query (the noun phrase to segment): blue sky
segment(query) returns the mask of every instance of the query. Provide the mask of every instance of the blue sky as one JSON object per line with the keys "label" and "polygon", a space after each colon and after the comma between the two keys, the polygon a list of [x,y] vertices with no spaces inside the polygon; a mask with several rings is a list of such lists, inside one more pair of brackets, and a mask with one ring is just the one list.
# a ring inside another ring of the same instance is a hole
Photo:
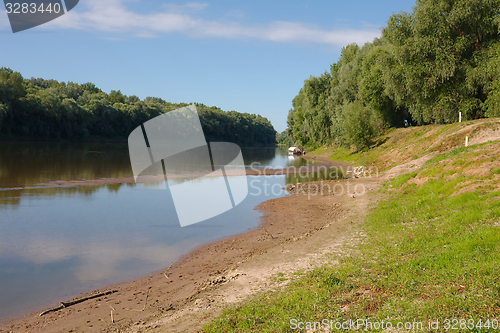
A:
{"label": "blue sky", "polygon": [[228,110],[260,114],[270,119],[278,132],[286,129],[286,118],[293,98],[310,75],[320,75],[337,61],[342,47],[352,42],[362,44],[380,35],[380,30],[392,13],[411,10],[414,0],[382,1],[361,0],[341,1],[303,1],[299,0],[277,1],[215,1],[193,2],[145,0],[80,0],[79,4],[69,13],[44,25],[14,34],[10,29],[6,12],[0,12],[0,65],[21,72],[25,78],[38,77],[81,83],[92,82],[108,93],[111,89],[120,90],[127,95],[137,95],[142,99],[148,96],[156,96],[171,102],[198,102]]}

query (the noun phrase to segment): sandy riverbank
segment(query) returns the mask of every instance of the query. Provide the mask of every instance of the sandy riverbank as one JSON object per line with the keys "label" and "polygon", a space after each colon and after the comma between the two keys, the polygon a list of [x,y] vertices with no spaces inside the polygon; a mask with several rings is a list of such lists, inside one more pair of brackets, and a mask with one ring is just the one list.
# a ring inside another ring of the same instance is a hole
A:
{"label": "sandy riverbank", "polygon": [[312,258],[321,252],[320,247],[345,243],[345,239],[351,237],[351,218],[353,210],[361,211],[367,202],[367,194],[377,186],[377,179],[351,179],[338,181],[322,181],[324,187],[342,186],[362,184],[367,191],[355,198],[347,191],[341,195],[332,195],[327,192],[295,191],[293,195],[264,202],[256,208],[264,213],[259,227],[249,232],[201,246],[183,257],[170,267],[134,280],[107,287],[101,290],[117,290],[112,294],[87,301],[40,317],[39,312],[26,314],[2,325],[0,332],[110,332],[154,330],[158,325],[171,331],[196,330],[198,323],[211,319],[204,315],[208,310],[214,314],[225,304],[239,300],[267,286],[277,267],[293,271],[310,265],[309,261],[303,258]]}

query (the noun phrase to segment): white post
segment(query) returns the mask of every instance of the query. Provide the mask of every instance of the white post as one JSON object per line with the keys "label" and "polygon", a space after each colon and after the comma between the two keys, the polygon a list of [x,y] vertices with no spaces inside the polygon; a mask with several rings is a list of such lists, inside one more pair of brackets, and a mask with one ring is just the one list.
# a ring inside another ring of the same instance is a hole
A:
{"label": "white post", "polygon": [[461,112],[459,112],[459,122],[461,122],[462,116]]}
{"label": "white post", "polygon": [[468,136],[466,136],[465,143],[465,147],[468,147]]}

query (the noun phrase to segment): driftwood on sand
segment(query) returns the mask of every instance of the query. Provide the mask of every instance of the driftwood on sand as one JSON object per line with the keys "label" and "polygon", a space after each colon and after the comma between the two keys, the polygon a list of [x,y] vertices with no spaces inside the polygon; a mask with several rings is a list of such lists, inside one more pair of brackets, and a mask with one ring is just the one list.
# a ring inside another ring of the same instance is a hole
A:
{"label": "driftwood on sand", "polygon": [[117,290],[110,290],[108,291],[107,291],[96,294],[81,298],[75,299],[71,301],[67,302],[60,302],[60,305],[56,307],[46,310],[39,314],[39,316],[42,316],[48,313],[57,311],[70,306],[81,303],[85,301],[103,296],[111,294],[117,292]]}

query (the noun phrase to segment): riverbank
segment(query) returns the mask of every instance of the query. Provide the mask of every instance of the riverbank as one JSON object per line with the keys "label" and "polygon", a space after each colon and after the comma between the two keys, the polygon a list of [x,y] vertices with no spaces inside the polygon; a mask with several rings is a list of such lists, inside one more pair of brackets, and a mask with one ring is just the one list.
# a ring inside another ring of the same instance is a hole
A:
{"label": "riverbank", "polygon": [[[282,289],[274,290],[270,289],[243,302],[228,307],[201,330],[205,333],[267,331],[339,331],[353,325],[359,330],[408,331],[445,331],[459,327],[484,332],[497,329],[499,321],[498,259],[500,254],[500,207],[498,203],[500,196],[500,164],[498,160],[500,141],[488,142],[500,139],[498,119],[494,120],[431,126],[395,130],[379,140],[380,144],[366,151],[350,152],[322,148],[317,154],[334,158],[340,155],[346,160],[355,161],[361,165],[372,165],[384,172],[380,179],[382,183],[377,194],[371,197],[370,210],[361,213],[362,229],[366,236],[351,249],[352,256],[332,253],[328,261]],[[470,146],[464,147],[464,139],[468,136]]]}
{"label": "riverbank", "polygon": [[[289,246],[309,237],[331,223],[335,217],[340,219],[334,224],[339,228],[345,223],[340,217],[345,213],[342,204],[343,200],[352,199],[347,196],[316,196],[303,194],[272,200],[261,204],[257,209],[264,212],[260,226],[250,232],[199,247],[177,261],[168,268],[131,281],[109,286],[100,290],[80,295],[83,297],[107,290],[116,290],[115,293],[80,303],[58,311],[48,313],[41,317],[37,315],[50,307],[28,314],[21,315],[8,322],[2,322],[0,332],[37,332],[104,331],[122,330],[137,323],[148,322],[152,317],[164,314],[177,313],[196,300],[198,296],[230,281],[242,280],[248,273],[233,273],[252,258],[267,258],[266,252],[284,246]],[[288,171],[269,169],[255,170],[256,174],[268,174],[295,173],[297,169],[292,168]],[[333,185],[345,181],[324,181]],[[113,324],[111,320],[111,312],[113,312]]]}
{"label": "riverbank", "polygon": [[[353,276],[362,276],[366,281],[349,280],[348,284],[324,286],[327,291],[331,288],[351,288],[339,291],[341,296],[340,313],[356,313],[369,316],[383,308],[373,305],[393,299],[383,293],[379,301],[374,292],[382,287],[391,292],[395,284],[377,286],[390,280],[383,279],[370,286],[372,260],[354,257],[350,248],[367,241],[385,238],[389,253],[387,260],[374,262],[377,271],[398,266],[399,258],[408,257],[415,261],[412,248],[399,247],[395,256],[393,243],[414,242],[419,249],[426,244],[427,226],[402,221],[397,230],[384,219],[404,218],[409,211],[393,213],[393,209],[430,202],[425,213],[434,216],[432,225],[438,224],[432,235],[444,231],[438,227],[443,220],[435,219],[440,209],[448,206],[460,212],[460,202],[455,195],[466,196],[468,201],[481,204],[485,189],[480,184],[486,180],[490,181],[489,187],[496,188],[498,162],[494,159],[499,145],[477,146],[439,157],[446,150],[460,144],[464,131],[472,131],[472,142],[496,138],[474,130],[473,126],[483,125],[475,123],[430,127],[427,131],[421,128],[397,130],[386,138],[385,143],[370,151],[356,154],[362,159],[372,161],[386,173],[379,178],[353,178],[345,180],[305,183],[293,189],[294,195],[268,201],[256,208],[264,212],[260,227],[249,232],[203,246],[193,251],[167,269],[130,281],[105,288],[118,292],[39,317],[36,313],[26,314],[2,327],[1,332],[49,332],[90,331],[94,332],[195,331],[200,329],[202,324],[213,320],[224,308],[261,291],[267,294],[275,289],[285,288],[288,282],[297,280],[302,274],[324,263],[330,264],[329,276],[341,268]],[[361,225],[365,223],[369,203],[374,201],[384,196],[384,204],[376,222],[385,233],[367,238]],[[466,286],[479,281],[471,280],[467,284],[456,280],[454,284],[442,283],[450,294],[443,301],[468,293],[470,300],[490,294],[489,290],[476,287],[469,290],[457,286]],[[460,256],[465,246],[457,245],[450,247],[449,235],[444,235],[438,248],[451,249]],[[381,193],[377,193],[380,181],[404,173],[408,175],[392,181]],[[416,289],[409,285],[404,292],[426,304],[426,298],[418,293],[421,288]],[[442,212],[451,229],[457,236],[454,213]],[[497,218],[487,218],[488,224],[473,228],[493,228],[498,225]],[[394,279],[418,279],[419,274],[412,276],[400,271]],[[471,223],[482,222],[473,215],[484,210],[472,210]],[[455,127],[461,127],[456,139],[446,133],[455,131]],[[266,316],[279,316],[270,308]],[[444,191],[442,196],[432,196],[436,190]],[[368,251],[380,251],[376,243]],[[461,244],[464,240],[459,238],[450,243]],[[464,272],[449,270],[450,274],[459,275]],[[422,253],[422,260],[434,254]],[[469,223],[460,227],[467,233]],[[324,150],[323,158],[332,153]],[[417,226],[419,239],[414,239]],[[235,317],[225,314],[230,322]],[[219,318],[219,325],[228,325]],[[421,215],[410,219],[419,220]],[[360,287],[353,290],[349,285]]]}

